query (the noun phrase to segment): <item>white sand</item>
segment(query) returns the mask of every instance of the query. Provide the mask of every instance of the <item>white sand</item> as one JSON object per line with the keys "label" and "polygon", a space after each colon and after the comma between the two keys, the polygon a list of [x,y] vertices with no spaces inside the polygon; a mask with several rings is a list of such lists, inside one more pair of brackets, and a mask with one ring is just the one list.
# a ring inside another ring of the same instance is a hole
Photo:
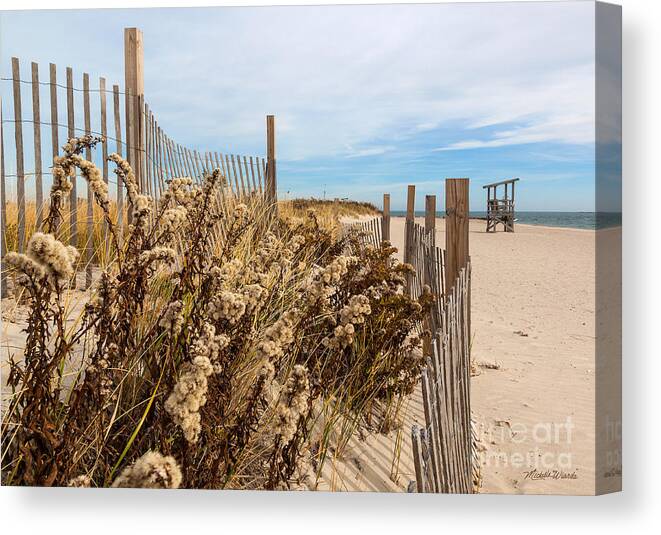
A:
{"label": "white sand", "polygon": [[[482,457],[483,493],[547,493],[594,494],[595,381],[595,231],[523,225],[516,225],[514,233],[485,233],[485,221],[472,220],[470,224],[470,253],[472,261],[472,357],[481,373],[472,380],[472,410],[479,423],[483,447]],[[391,235],[393,244],[401,249],[403,245],[404,218],[392,218]],[[535,468],[540,473],[556,469],[577,479],[554,479],[552,474],[544,479],[534,479],[526,473]],[[445,248],[444,220],[437,219],[436,244]]]}
{"label": "white sand", "polygon": [[[567,229],[516,224],[515,233],[486,234],[484,221],[472,220],[470,224],[470,253],[472,261],[472,357],[479,373],[472,381],[472,409],[480,430],[483,485],[481,491],[486,493],[565,494],[594,494],[595,487],[595,231]],[[378,448],[370,448],[360,474],[346,474],[363,481],[360,490],[389,490],[390,486],[372,475],[372,457],[376,466],[384,466],[392,456],[394,441],[392,437],[369,438],[378,441]],[[396,217],[391,219],[391,240],[401,260],[404,238],[404,218]],[[404,425],[423,419],[419,392],[411,401]],[[401,454],[401,466],[411,465],[410,426],[403,430],[405,439]],[[444,220],[437,219],[436,244],[445,248]],[[600,231],[616,240],[621,238],[621,229]]]}
{"label": "white sand", "polygon": [[408,399],[402,409],[398,427],[387,434],[371,433],[356,433],[342,452],[326,458],[322,471],[322,479],[317,486],[317,490],[349,491],[406,492],[411,482],[415,480],[415,471],[413,463],[412,446],[410,437],[412,425],[424,425],[424,417],[420,390],[418,390]]}

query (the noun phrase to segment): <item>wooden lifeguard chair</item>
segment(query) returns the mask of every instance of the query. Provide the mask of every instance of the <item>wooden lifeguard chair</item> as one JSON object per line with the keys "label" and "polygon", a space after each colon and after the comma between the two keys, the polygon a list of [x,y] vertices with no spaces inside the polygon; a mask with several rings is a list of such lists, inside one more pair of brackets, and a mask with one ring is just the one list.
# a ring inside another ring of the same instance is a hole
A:
{"label": "wooden lifeguard chair", "polygon": [[[515,178],[507,180],[485,185],[484,184],[483,189],[487,189],[487,225],[486,232],[496,232],[496,225],[502,224],[505,232],[514,232],[515,209],[514,208],[514,195],[515,183],[520,178]],[[504,198],[498,198],[498,188],[504,185]],[[511,196],[510,198],[508,189],[511,184]]]}

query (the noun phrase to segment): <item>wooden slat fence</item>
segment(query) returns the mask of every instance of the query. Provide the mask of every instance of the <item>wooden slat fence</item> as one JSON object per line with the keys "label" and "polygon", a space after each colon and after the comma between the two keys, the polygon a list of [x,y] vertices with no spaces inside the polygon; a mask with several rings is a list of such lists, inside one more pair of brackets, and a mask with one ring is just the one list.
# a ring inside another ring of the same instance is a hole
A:
{"label": "wooden slat fence", "polygon": [[[418,330],[430,330],[432,334],[426,361],[421,377],[421,385],[425,422],[424,426],[414,426],[411,432],[416,480],[415,488],[418,492],[463,493],[474,493],[479,477],[479,462],[475,445],[477,438],[472,425],[470,405],[470,292],[471,271],[470,263],[460,271],[459,276],[451,288],[446,289],[446,251],[434,245],[433,228],[429,230],[407,217],[404,248],[406,260],[415,268],[407,289],[411,298],[418,299],[427,284],[436,300],[428,316]],[[362,231],[364,243],[380,243],[381,233],[379,218],[346,226]]]}
{"label": "wooden slat fence", "polygon": [[410,251],[408,262],[413,266],[415,274],[411,282],[410,295],[417,299],[422,293],[424,286],[428,285],[434,295],[442,298],[445,294],[444,269],[444,251],[434,245],[433,233],[428,231],[424,227],[413,221],[407,221],[405,231],[405,248]]}
{"label": "wooden slat fence", "polygon": [[[266,195],[267,164],[265,157],[230,154],[218,151],[199,151],[180,144],[167,135],[143,96],[127,95],[118,84],[109,85],[104,77],[93,80],[86,72],[79,78],[70,67],[62,69],[51,63],[46,77],[41,76],[39,64],[32,62],[29,70],[23,69],[19,58],[11,58],[11,76],[2,78],[2,89],[11,93],[10,98],[2,98],[1,161],[2,173],[0,177],[2,197],[1,221],[2,247],[1,296],[8,296],[8,280],[4,262],[5,253],[13,249],[23,253],[32,233],[41,230],[52,180],[52,158],[61,152],[61,147],[69,138],[89,134],[103,137],[103,142],[93,151],[86,151],[85,156],[102,169],[104,179],[109,185],[111,200],[116,206],[118,226],[122,226],[129,222],[122,186],[109,171],[107,157],[111,151],[127,157],[131,153],[142,191],[158,201],[171,178],[187,176],[200,184],[205,173],[219,167],[228,181],[222,195],[237,203],[253,195]],[[105,231],[95,230],[93,197],[88,187],[83,193],[78,186],[79,178],[72,177],[73,188],[67,207],[69,214],[58,224],[58,235],[79,249],[85,273],[84,288],[91,284],[93,267],[103,261],[100,251],[109,252]],[[142,140],[143,146],[132,146],[126,143],[130,138],[126,122],[126,99],[135,99],[139,106],[141,135],[137,135],[133,124],[133,139]]]}
{"label": "wooden slat fence", "polygon": [[362,246],[369,245],[376,248],[380,247],[382,240],[383,221],[381,217],[375,217],[370,219],[343,225],[342,230],[344,235],[347,235],[354,232],[359,242]]}
{"label": "wooden slat fence", "polygon": [[147,193],[158,200],[167,186],[168,180],[175,177],[190,177],[198,184],[202,183],[204,175],[217,168],[221,170],[227,181],[226,192],[235,198],[242,199],[255,195],[261,195],[265,188],[266,159],[259,156],[248,156],[211,151],[200,152],[177,143],[165,133],[155,115],[147,103],[144,103],[144,133],[146,157],[143,166],[143,185]]}
{"label": "wooden slat fence", "polygon": [[418,491],[446,493],[470,493],[474,491],[477,465],[474,456],[470,406],[470,338],[468,329],[469,315],[470,265],[462,269],[458,279],[442,304],[440,326],[433,337],[431,354],[427,359],[427,366],[423,369],[421,382],[425,419],[425,425],[421,428],[414,426],[412,430],[412,441],[420,443],[415,452],[414,459]]}
{"label": "wooden slat fence", "polygon": [[414,221],[405,221],[405,248],[408,252],[408,262],[414,267],[414,275],[410,279],[408,287],[409,295],[417,300],[423,292],[424,287],[428,286],[432,293],[436,298],[427,322],[424,328],[435,332],[441,327],[442,315],[441,308],[446,295],[445,282],[445,251],[434,245],[433,231],[429,231]]}

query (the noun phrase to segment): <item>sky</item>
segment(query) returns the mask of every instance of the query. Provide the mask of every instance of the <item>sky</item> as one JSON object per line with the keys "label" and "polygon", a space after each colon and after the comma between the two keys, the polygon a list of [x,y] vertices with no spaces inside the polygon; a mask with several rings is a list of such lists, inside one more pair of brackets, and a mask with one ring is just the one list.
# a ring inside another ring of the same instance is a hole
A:
{"label": "sky", "polygon": [[[242,154],[265,154],[265,115],[276,115],[279,197],[347,197],[381,204],[382,193],[391,193],[393,210],[404,209],[406,184],[417,184],[416,206],[423,210],[425,194],[436,194],[441,207],[445,177],[470,177],[471,210],[483,210],[487,200],[483,184],[517,176],[517,209],[524,210],[593,211],[595,204],[595,7],[593,1],[527,3],[164,9],[4,12],[0,20],[0,41],[3,77],[10,75],[10,56],[21,57],[24,79],[31,61],[39,62],[43,80],[50,62],[89,73],[93,81],[104,75],[110,83],[123,83],[123,27],[138,27],[143,31],[145,52],[145,98],[169,137],[191,148]],[[3,114],[8,112],[10,82],[3,81]]]}

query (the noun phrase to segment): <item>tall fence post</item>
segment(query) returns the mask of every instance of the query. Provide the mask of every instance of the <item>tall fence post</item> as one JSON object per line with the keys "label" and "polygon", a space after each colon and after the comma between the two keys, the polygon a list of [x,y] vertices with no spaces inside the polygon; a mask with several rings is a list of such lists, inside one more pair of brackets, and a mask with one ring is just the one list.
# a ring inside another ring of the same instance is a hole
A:
{"label": "tall fence post", "polygon": [[34,62],[31,63],[32,85],[32,100],[33,122],[33,135],[34,151],[36,202],[36,216],[35,229],[40,232],[42,225],[43,195],[42,172],[41,141],[40,94],[39,90],[40,86],[39,81],[38,64]]}
{"label": "tall fence post", "polygon": [[4,260],[6,255],[6,230],[7,226],[6,199],[6,190],[4,144],[4,132],[2,108],[2,99],[0,96],[0,188],[0,225],[1,229],[0,244],[1,257],[0,264],[0,297],[7,297],[7,274]]}
{"label": "tall fence post", "polygon": [[269,202],[273,204],[277,211],[277,185],[276,162],[275,133],[275,117],[272,115],[267,115],[267,197]]}
{"label": "tall fence post", "polygon": [[124,28],[125,88],[126,140],[128,161],[134,171],[141,192],[145,191],[144,187],[141,164],[144,152],[144,138],[142,125],[143,121],[141,103],[144,96],[144,60],[143,33],[137,28]]}
{"label": "tall fence post", "polygon": [[446,180],[445,186],[446,206],[446,216],[445,221],[446,229],[446,292],[450,292],[462,268],[467,265],[469,256],[469,178],[451,178]]}
{"label": "tall fence post", "polygon": [[435,245],[436,200],[436,195],[427,195],[425,199],[425,230],[431,237],[431,244]]}
{"label": "tall fence post", "polygon": [[[415,212],[415,185],[408,185],[407,192],[407,207],[405,223],[405,228],[404,253],[403,257],[404,263],[412,263],[413,251],[412,234],[414,230]],[[411,295],[412,282],[413,274],[407,274],[407,293]]]}
{"label": "tall fence post", "polygon": [[20,68],[18,58],[12,56],[12,73],[13,87],[14,109],[14,122],[15,144],[16,158],[17,190],[18,220],[17,233],[18,251],[23,253],[25,242],[25,221],[26,217],[25,188],[24,159],[23,145],[22,118],[21,88],[20,81]]}
{"label": "tall fence post", "polygon": [[383,204],[382,227],[382,241],[390,241],[390,194],[384,192],[383,199]]}

